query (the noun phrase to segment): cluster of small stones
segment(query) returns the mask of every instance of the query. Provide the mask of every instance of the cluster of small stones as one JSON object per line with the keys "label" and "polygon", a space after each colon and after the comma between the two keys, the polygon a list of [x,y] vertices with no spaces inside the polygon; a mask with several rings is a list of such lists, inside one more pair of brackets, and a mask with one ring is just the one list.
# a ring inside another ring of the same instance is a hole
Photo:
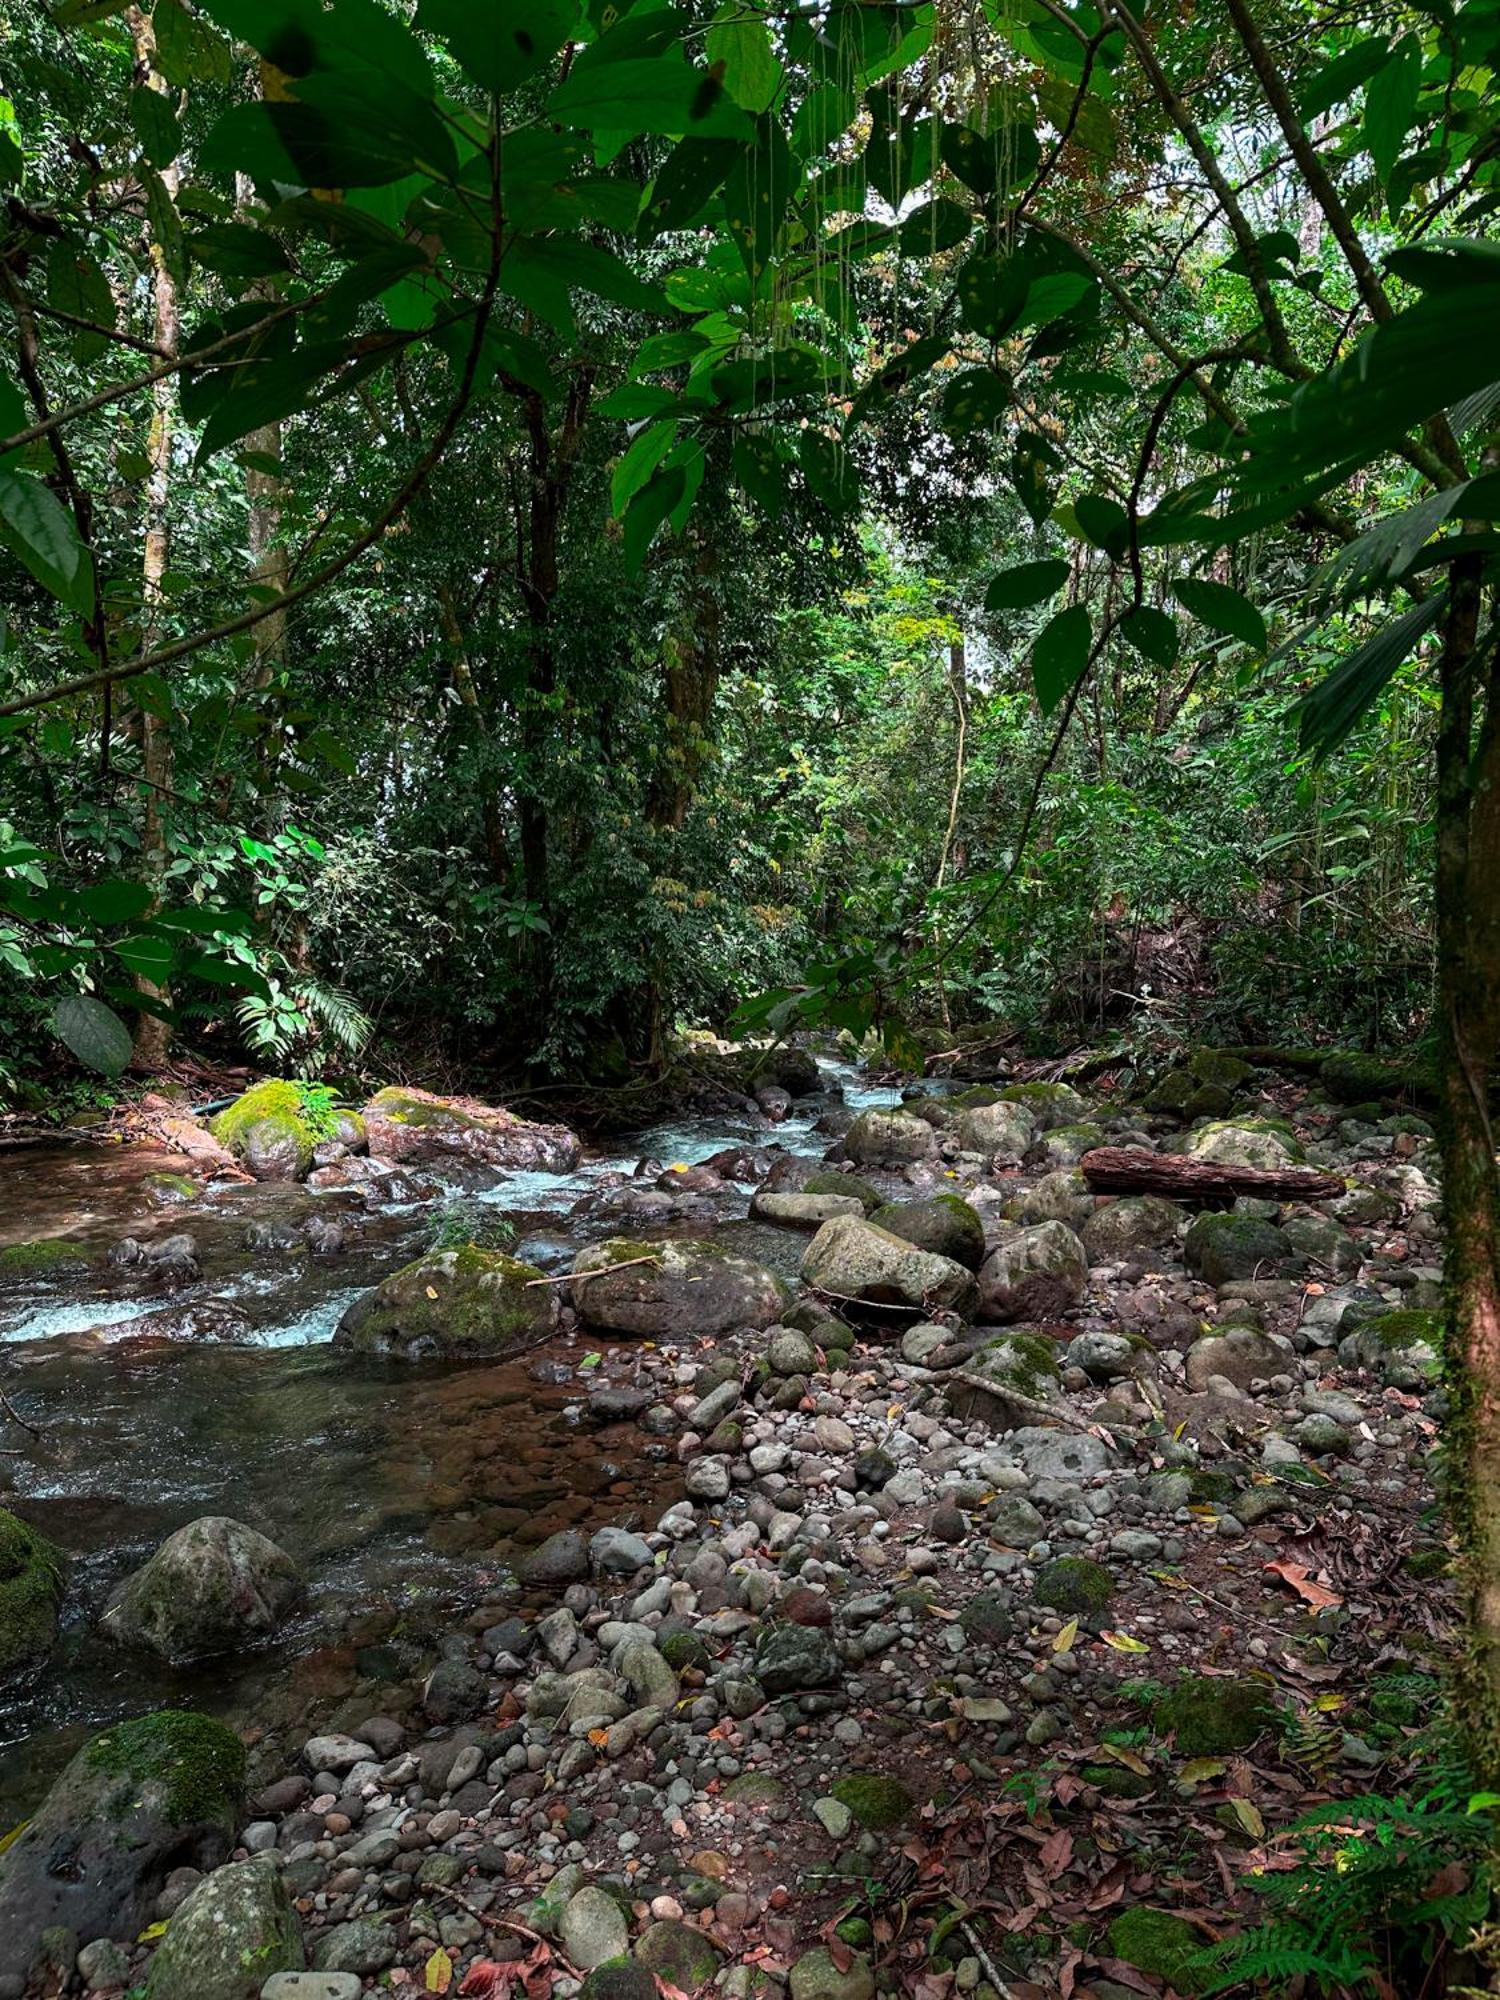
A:
{"label": "cluster of small stones", "polygon": [[[858,1335],[807,1297],[770,1333],[732,1332],[704,1358],[673,1346],[611,1350],[646,1432],[676,1437],[685,1493],[642,1533],[618,1526],[556,1534],[526,1560],[516,1587],[455,1631],[410,1715],[372,1715],[306,1742],[299,1765],[260,1789],[234,1858],[272,1858],[299,1916],[308,1970],[278,1970],[246,1996],[348,2000],[377,1987],[421,1991],[424,1964],[440,1945],[456,1965],[525,1958],[535,1933],[555,1943],[557,2000],[647,2000],[656,1974],[687,1992],[855,2000],[898,1988],[853,1922],[834,1955],[817,1938],[804,1889],[811,1869],[852,1884],[875,1873],[925,1799],[954,1789],[956,1765],[1022,1769],[1095,1737],[1105,1709],[1140,1663],[1086,1639],[1124,1626],[1166,1684],[1194,1669],[1210,1610],[1161,1579],[1206,1545],[1241,1607],[1251,1604],[1289,1513],[1408,1501],[1440,1407],[1425,1316],[1436,1303],[1436,1192],[1429,1134],[1418,1120],[1328,1116],[1301,1129],[1308,1158],[1349,1176],[1349,1193],[1311,1210],[1235,1204],[1278,1270],[1206,1282],[1185,1262],[1188,1216],[1150,1217],[1139,1250],[1088,1226],[1101,1213],[1073,1170],[1009,1173],[943,1139],[932,1156],[873,1177],[888,1200],[960,1190],[983,1218],[990,1248],[1037,1221],[1063,1219],[1094,1244],[1087,1280],[1037,1394],[1064,1421],[1050,1425],[1032,1409],[967,1415],[961,1383],[999,1333],[946,1321]],[[71,1943],[84,1990],[111,1993],[150,1979],[149,1948],[125,1939]],[[1094,1110],[1111,1139],[1173,1150],[1193,1140],[1174,1120]],[[984,1965],[955,1956],[957,1991],[998,2000]],[[1253,1674],[1280,1644],[1245,1622],[1242,1669]],[[156,1914],[169,1919],[200,1884],[187,1870],[168,1882]],[[619,1406],[623,1381],[590,1391],[601,1410]],[[1116,1449],[1084,1426],[1099,1418],[1121,1435]],[[1370,1753],[1351,1735],[1341,1753],[1355,1765]],[[1357,1600],[1324,1620],[1374,1615]],[[961,1752],[933,1725],[962,1724]],[[1023,1938],[1010,1962],[1028,1977]]]}

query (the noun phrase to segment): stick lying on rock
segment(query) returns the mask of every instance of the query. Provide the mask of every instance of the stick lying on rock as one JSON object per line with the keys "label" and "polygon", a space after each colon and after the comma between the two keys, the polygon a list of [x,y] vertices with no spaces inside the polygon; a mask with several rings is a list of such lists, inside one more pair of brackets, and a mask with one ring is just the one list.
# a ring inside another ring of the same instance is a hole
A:
{"label": "stick lying on rock", "polygon": [[1205,1201],[1246,1195],[1270,1199],[1315,1201],[1336,1198],[1346,1191],[1341,1178],[1306,1166],[1265,1169],[1228,1164],[1184,1155],[1159,1154],[1140,1149],[1101,1147],[1085,1153],[1078,1164],[1089,1187],[1096,1192],[1120,1194],[1156,1194],[1181,1202]]}

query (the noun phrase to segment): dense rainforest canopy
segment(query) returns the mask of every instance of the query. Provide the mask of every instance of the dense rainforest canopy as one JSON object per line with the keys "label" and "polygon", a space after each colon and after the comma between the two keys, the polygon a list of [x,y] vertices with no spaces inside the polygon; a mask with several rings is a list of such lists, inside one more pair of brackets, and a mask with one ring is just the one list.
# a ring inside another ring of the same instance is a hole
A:
{"label": "dense rainforest canopy", "polygon": [[[1470,1627],[1456,1703],[1470,1772],[1500,1775],[1500,1185],[1491,1120],[1500,1029],[1500,0],[666,0],[0,0],[0,1099],[51,1116],[138,1079],[211,1077],[229,1063],[331,1090],[398,1076],[546,1106],[667,1081],[695,1036],[812,1037],[911,1076],[978,1049],[1150,1067],[1184,1046],[1371,1051],[1440,1118],[1447,1296],[1443,1457]],[[1429,1917],[1456,1936],[1477,1910]]]}

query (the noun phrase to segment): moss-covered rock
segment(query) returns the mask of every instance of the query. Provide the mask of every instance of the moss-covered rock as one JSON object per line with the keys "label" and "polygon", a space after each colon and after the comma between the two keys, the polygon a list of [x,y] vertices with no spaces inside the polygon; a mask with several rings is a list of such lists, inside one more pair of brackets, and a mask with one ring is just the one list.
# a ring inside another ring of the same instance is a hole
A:
{"label": "moss-covered rock", "polygon": [[1436,1069],[1430,1060],[1385,1058],[1354,1051],[1336,1051],[1323,1059],[1319,1069],[1320,1081],[1330,1097],[1341,1103],[1354,1105],[1369,1100],[1405,1097],[1417,1102],[1435,1102],[1437,1094]]}
{"label": "moss-covered rock", "polygon": [[71,1264],[87,1263],[89,1254],[83,1246],[64,1238],[44,1238],[12,1244],[0,1250],[0,1282],[9,1277],[41,1276]]}
{"label": "moss-covered rock", "polygon": [[973,1311],[978,1289],[972,1271],[951,1258],[918,1248],[911,1242],[862,1218],[842,1215],[824,1224],[807,1248],[801,1263],[801,1275],[810,1286],[837,1301],[842,1309],[877,1317],[889,1307],[923,1311],[950,1310],[965,1318]]}
{"label": "moss-covered rock", "polygon": [[1038,1122],[1028,1107],[1020,1104],[996,1102],[966,1110],[958,1116],[957,1134],[960,1147],[965,1151],[982,1155],[986,1160],[1003,1165],[1014,1165],[1024,1159],[1037,1134]]}
{"label": "moss-covered rock", "polygon": [[1137,1799],[1151,1794],[1154,1788],[1150,1778],[1117,1764],[1107,1763],[1083,1766],[1080,1775],[1085,1783],[1091,1785],[1107,1797],[1126,1799]]}
{"label": "moss-covered rock", "polygon": [[222,1723],[192,1711],[161,1711],[117,1725],[86,1744],[62,1773],[36,1815],[0,1858],[0,1973],[25,1974],[39,1935],[57,1924],[85,1939],[133,1937],[147,1921],[168,1869],[186,1865],[210,1870],[227,1854],[243,1806],[246,1754],[238,1737]]}
{"label": "moss-covered rock", "polygon": [[1008,1086],[1001,1091],[1001,1102],[1023,1106],[1030,1112],[1040,1130],[1082,1122],[1089,1108],[1085,1099],[1071,1086],[1062,1082],[1031,1081]]}
{"label": "moss-covered rock", "polygon": [[1157,1701],[1153,1719],[1158,1734],[1173,1734],[1178,1754],[1185,1757],[1217,1756],[1248,1748],[1272,1721],[1276,1709],[1272,1693],[1262,1682],[1187,1675]]}
{"label": "moss-covered rock", "polygon": [[0,1508],[0,1683],[35,1668],[46,1657],[56,1638],[67,1565],[62,1553],[18,1517]]}
{"label": "moss-covered rock", "polygon": [[501,1108],[463,1097],[444,1097],[409,1086],[391,1086],[380,1091],[364,1106],[363,1115],[370,1152],[378,1157],[407,1161],[428,1161],[454,1157],[476,1160],[505,1171],[571,1172],[582,1152],[578,1136],[564,1127],[534,1123]]}
{"label": "moss-covered rock", "polygon": [[858,1166],[898,1166],[929,1158],[936,1152],[936,1134],[928,1123],[904,1110],[877,1108],[859,1114],[844,1137],[846,1156]]}
{"label": "moss-covered rock", "polygon": [[149,1964],[145,1985],[146,2000],[257,2000],[265,1982],[274,1972],[303,1970],[306,1958],[300,1923],[273,1857],[266,1856],[220,1868],[199,1883],[172,1917],[166,1933]]}
{"label": "moss-covered rock", "polygon": [[253,1086],[210,1122],[210,1134],[258,1179],[278,1181],[302,1180],[312,1165],[314,1150],[320,1141],[335,1136],[336,1126],[332,1109],[306,1085],[292,1080],[272,1079]]}
{"label": "moss-covered rock", "polygon": [[1057,1319],[1066,1314],[1084,1293],[1088,1279],[1088,1257],[1077,1234],[1064,1222],[1054,1221],[1033,1225],[1004,1240],[985,1260],[979,1274],[981,1317],[998,1322]]}
{"label": "moss-covered rock", "polygon": [[877,1774],[855,1774],[837,1780],[831,1787],[831,1795],[848,1809],[858,1824],[870,1830],[880,1830],[897,1825],[915,1810],[916,1802],[907,1789],[895,1779]]}
{"label": "moss-covered rock", "polygon": [[1046,1562],[1038,1571],[1032,1594],[1035,1602],[1068,1616],[1092,1615],[1102,1611],[1112,1597],[1115,1585],[1109,1570],[1087,1558],[1065,1555]]}
{"label": "moss-covered rock", "polygon": [[302,1596],[302,1577],[293,1559],[265,1535],[229,1517],[204,1517],[173,1533],[116,1592],[101,1621],[101,1629],[120,1643],[143,1647],[173,1664],[239,1649],[273,1632]]}
{"label": "moss-covered rock", "polygon": [[615,1237],[580,1251],[573,1265],[572,1303],[583,1322],[607,1333],[671,1339],[718,1335],[737,1327],[764,1328],[776,1323],[792,1294],[783,1280],[758,1262],[726,1250],[712,1241],[685,1238],[653,1242]]}
{"label": "moss-covered rock", "polygon": [[543,1283],[540,1270],[500,1252],[471,1246],[433,1252],[400,1269],[354,1302],[342,1316],[332,1340],[336,1351],[404,1362],[439,1359],[492,1361],[523,1353],[555,1331],[559,1316],[557,1287]]}
{"label": "moss-covered rock", "polygon": [[1189,1271],[1214,1287],[1245,1279],[1283,1276],[1294,1262],[1293,1246],[1279,1227],[1256,1218],[1224,1212],[1209,1212],[1197,1216],[1184,1238],[1184,1258]]}
{"label": "moss-covered rock", "polygon": [[1203,1937],[1188,1921],[1160,1910],[1137,1906],[1120,1914],[1109,1926],[1107,1936],[1108,1955],[1143,1972],[1162,1979],[1182,1994],[1192,1994],[1199,1984],[1193,1968],[1205,1946]]}
{"label": "moss-covered rock", "polygon": [[957,1194],[942,1193],[923,1201],[886,1204],[874,1210],[869,1219],[876,1227],[883,1228],[918,1247],[977,1270],[985,1255],[984,1227],[976,1211]]}
{"label": "moss-covered rock", "polygon": [[1200,1128],[1194,1133],[1187,1150],[1192,1157],[1220,1164],[1274,1170],[1305,1159],[1304,1151],[1291,1126],[1283,1120],[1264,1118],[1246,1118],[1228,1122],[1213,1122]]}
{"label": "moss-covered rock", "polygon": [[1091,1263],[1103,1263],[1140,1258],[1155,1249],[1174,1242],[1186,1213],[1178,1204],[1157,1195],[1125,1196],[1094,1210],[1084,1223],[1080,1237]]}
{"label": "moss-covered rock", "polygon": [[831,1171],[819,1171],[808,1176],[803,1186],[803,1192],[812,1195],[832,1195],[851,1196],[860,1200],[867,1215],[882,1206],[885,1199],[870,1183],[855,1175]]}
{"label": "moss-covered rock", "polygon": [[1076,1165],[1087,1154],[1104,1143],[1106,1135],[1102,1126],[1087,1122],[1053,1127],[1041,1133],[1027,1156],[1032,1165],[1055,1169]]}
{"label": "moss-covered rock", "polygon": [[686,1993],[695,1993],[715,1978],[722,1962],[721,1954],[703,1933],[680,1921],[668,1919],[650,1923],[635,1942],[634,1955],[636,1961],[662,1980]]}
{"label": "moss-covered rock", "polygon": [[[993,1337],[972,1357],[965,1371],[966,1381],[953,1383],[947,1394],[952,1414],[962,1422],[977,1419],[1005,1425],[1015,1420],[1016,1402],[1007,1393],[1013,1390],[1031,1401],[1045,1401],[1056,1393],[1060,1382],[1059,1350],[1043,1336],[1023,1331]],[[981,1386],[981,1380],[993,1385],[990,1389]]]}

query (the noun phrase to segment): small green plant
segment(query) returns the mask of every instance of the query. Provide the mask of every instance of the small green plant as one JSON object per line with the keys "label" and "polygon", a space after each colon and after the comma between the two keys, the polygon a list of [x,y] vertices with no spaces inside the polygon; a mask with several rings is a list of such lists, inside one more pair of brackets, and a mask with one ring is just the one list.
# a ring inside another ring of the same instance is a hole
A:
{"label": "small green plant", "polygon": [[1494,1794],[1473,1792],[1469,1775],[1450,1756],[1429,1767],[1427,1787],[1413,1796],[1363,1796],[1324,1805],[1287,1830],[1300,1845],[1301,1861],[1291,1871],[1254,1878],[1266,1908],[1261,1922],[1197,1955],[1193,1968],[1196,1992],[1207,1997],[1263,1979],[1276,1991],[1297,1978],[1307,1993],[1417,1996],[1441,1990],[1442,1963],[1451,1950],[1462,1947],[1490,1910]]}
{"label": "small green plant", "polygon": [[444,1201],[437,1211],[428,1250],[434,1252],[473,1246],[490,1249],[508,1250],[516,1241],[516,1232],[512,1224],[491,1205],[470,1196],[459,1195]]}

